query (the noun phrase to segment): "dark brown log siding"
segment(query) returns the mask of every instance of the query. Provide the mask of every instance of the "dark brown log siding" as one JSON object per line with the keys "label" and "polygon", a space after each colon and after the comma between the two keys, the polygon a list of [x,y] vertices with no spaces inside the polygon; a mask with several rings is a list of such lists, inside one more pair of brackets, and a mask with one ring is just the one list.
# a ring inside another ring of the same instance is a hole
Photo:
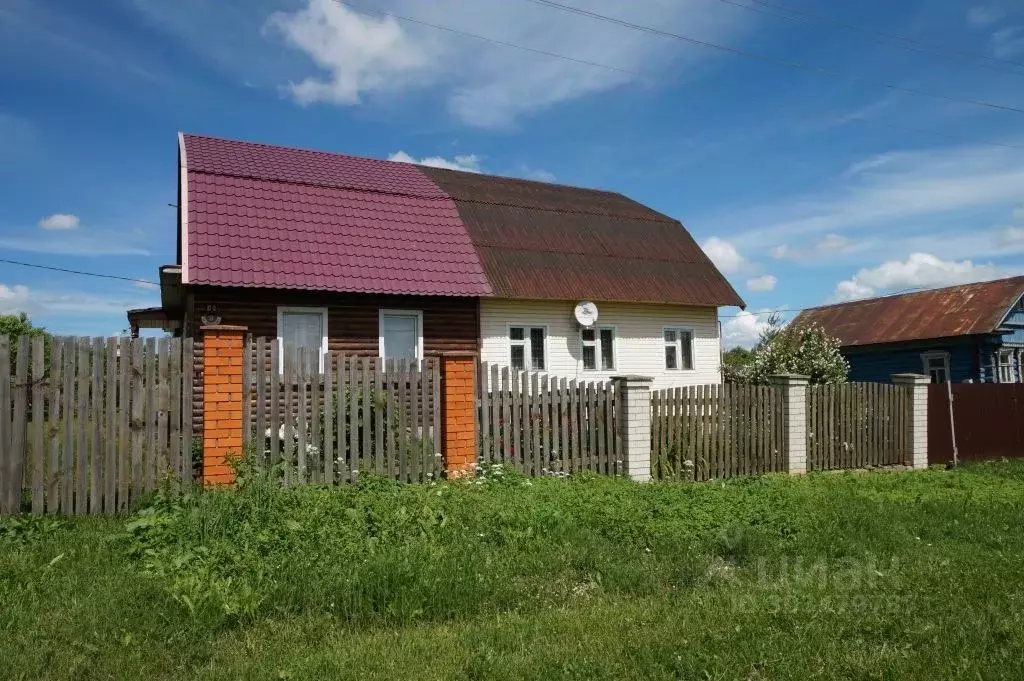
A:
{"label": "dark brown log siding", "polygon": [[381,295],[363,294],[324,294],[307,292],[236,288],[196,287],[190,291],[188,307],[191,315],[186,324],[186,334],[195,337],[195,371],[193,387],[193,420],[196,428],[201,428],[203,404],[201,391],[204,350],[200,331],[202,315],[213,305],[223,324],[246,326],[253,337],[264,336],[271,339],[277,336],[277,307],[282,306],[326,307],[328,312],[328,343],[331,353],[342,352],[374,357],[379,354],[379,309],[420,310],[423,314],[424,352],[426,356],[437,356],[445,352],[462,351],[478,352],[479,346],[479,301],[474,298]]}

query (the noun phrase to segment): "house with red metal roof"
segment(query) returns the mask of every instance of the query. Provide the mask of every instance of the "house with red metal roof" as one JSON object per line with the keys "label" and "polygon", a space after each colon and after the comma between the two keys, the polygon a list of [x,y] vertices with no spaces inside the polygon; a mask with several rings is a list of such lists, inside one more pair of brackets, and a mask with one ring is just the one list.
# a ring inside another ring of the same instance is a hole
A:
{"label": "house with red metal roof", "polygon": [[967,284],[912,293],[847,302],[803,311],[791,322],[798,325],[815,324],[840,340],[842,352],[851,365],[851,381],[886,382],[895,373],[925,373],[936,383],[963,382],[1024,383],[1024,276],[991,281]]}
{"label": "house with red metal roof", "polygon": [[[178,262],[160,269],[162,307],[128,312],[131,329],[160,328],[192,338],[203,323],[242,324],[253,334],[309,348],[415,360],[452,351],[471,351],[490,363],[596,380],[623,373],[655,376],[655,388],[720,381],[719,306],[744,306],[743,301],[679,222],[617,193],[299,149],[181,134],[179,138]],[[573,311],[586,300],[584,325]]]}

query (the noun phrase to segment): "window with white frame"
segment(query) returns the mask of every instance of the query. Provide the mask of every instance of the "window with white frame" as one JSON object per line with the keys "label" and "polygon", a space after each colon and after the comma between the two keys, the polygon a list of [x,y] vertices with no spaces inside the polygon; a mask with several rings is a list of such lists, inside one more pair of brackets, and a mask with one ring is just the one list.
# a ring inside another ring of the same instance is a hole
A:
{"label": "window with white frame", "polygon": [[615,338],[615,331],[613,327],[600,327],[596,328],[581,328],[582,365],[584,370],[591,371],[601,370],[602,371],[615,370],[615,356],[614,352]]}
{"label": "window with white frame", "polygon": [[379,353],[382,358],[389,360],[399,360],[404,359],[412,362],[423,358],[422,312],[409,310],[380,310],[380,325]]}
{"label": "window with white frame", "polygon": [[924,367],[924,371],[930,378],[932,383],[944,384],[950,382],[949,357],[948,353],[942,352],[936,352],[932,353],[926,353],[922,355]]}
{"label": "window with white frame", "polygon": [[277,325],[280,350],[279,366],[284,370],[285,361],[294,347],[296,355],[301,350],[306,350],[311,363],[316,356],[315,365],[322,369],[323,356],[327,351],[327,327],[328,316],[326,308],[310,307],[277,307]]}
{"label": "window with white frame", "polygon": [[665,369],[670,370],[692,370],[694,366],[693,333],[692,329],[667,327],[664,332]]}
{"label": "window with white frame", "polygon": [[1012,383],[1016,382],[1016,368],[1014,364],[1014,351],[1011,349],[1001,349],[998,353],[998,379],[1000,383]]}
{"label": "window with white frame", "polygon": [[546,327],[509,326],[510,362],[512,369],[519,370],[546,370]]}

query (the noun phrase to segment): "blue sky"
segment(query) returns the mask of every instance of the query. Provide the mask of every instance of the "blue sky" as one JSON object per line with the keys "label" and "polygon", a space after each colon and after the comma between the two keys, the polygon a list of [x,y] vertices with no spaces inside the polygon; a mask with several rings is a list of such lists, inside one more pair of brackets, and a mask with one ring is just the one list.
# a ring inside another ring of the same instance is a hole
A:
{"label": "blue sky", "polygon": [[[354,9],[381,10],[614,68],[602,68],[506,47],[416,24],[360,14],[331,0],[95,0],[2,0],[0,15],[0,258],[147,279],[174,259],[177,130],[386,158],[394,157],[621,191],[683,221],[743,295],[752,311],[809,306],[852,297],[1022,273],[1024,264],[1024,113],[963,104],[758,62],[522,0],[352,0]],[[861,29],[776,17],[782,11],[752,0],[565,0],[566,4],[736,48],[913,89],[1024,108],[1024,62],[1024,7],[1014,0],[825,3],[821,0],[764,0],[773,4],[828,17],[993,60],[941,56]],[[0,313],[24,309],[53,332],[109,336],[126,327],[125,308],[158,304],[158,291],[139,285],[0,264]],[[727,343],[750,342],[762,317],[744,315],[726,323]]]}

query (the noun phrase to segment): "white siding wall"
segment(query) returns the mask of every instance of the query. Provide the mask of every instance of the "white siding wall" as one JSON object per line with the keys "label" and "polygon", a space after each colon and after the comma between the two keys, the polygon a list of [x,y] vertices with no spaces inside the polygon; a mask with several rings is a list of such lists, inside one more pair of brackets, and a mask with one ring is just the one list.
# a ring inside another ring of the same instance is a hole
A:
{"label": "white siding wall", "polygon": [[[597,302],[599,313],[598,326],[614,326],[616,331],[615,371],[583,371],[579,328],[573,318],[573,311],[576,301],[540,301],[481,299],[481,360],[504,366],[510,365],[508,330],[509,325],[547,326],[547,374],[591,380],[606,379],[614,375],[633,374],[654,377],[653,389],[686,385],[720,383],[720,345],[717,308]],[[666,326],[689,328],[694,331],[694,370],[665,370],[663,331]]]}

